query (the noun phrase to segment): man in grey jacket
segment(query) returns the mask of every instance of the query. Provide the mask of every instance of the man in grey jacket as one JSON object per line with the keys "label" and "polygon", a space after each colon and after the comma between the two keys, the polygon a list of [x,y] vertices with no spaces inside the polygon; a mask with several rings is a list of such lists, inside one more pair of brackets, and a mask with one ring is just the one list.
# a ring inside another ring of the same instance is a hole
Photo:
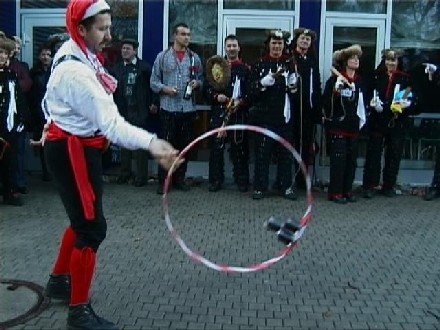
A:
{"label": "man in grey jacket", "polygon": [[[174,145],[177,149],[181,150],[192,141],[194,123],[196,116],[195,91],[201,89],[202,85],[202,76],[203,70],[200,58],[197,54],[188,48],[190,40],[190,29],[185,23],[179,23],[174,28],[174,42],[172,46],[158,54],[154,63],[150,82],[153,91],[160,94],[160,115],[162,130],[162,138]],[[186,160],[176,171],[173,176],[173,186],[177,189],[186,191],[190,189],[185,182],[185,176],[187,168]],[[167,173],[160,166],[158,170],[159,184],[157,194],[163,194],[163,184]]]}

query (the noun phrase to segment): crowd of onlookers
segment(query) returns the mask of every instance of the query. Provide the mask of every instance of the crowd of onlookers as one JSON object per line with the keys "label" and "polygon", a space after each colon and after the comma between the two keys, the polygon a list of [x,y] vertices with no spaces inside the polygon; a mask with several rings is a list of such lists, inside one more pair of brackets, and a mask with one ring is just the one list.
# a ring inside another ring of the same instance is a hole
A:
{"label": "crowd of onlookers", "polygon": [[[119,59],[106,68],[118,83],[114,100],[122,116],[133,125],[155,132],[178,149],[182,149],[193,139],[196,114],[195,94],[200,93],[211,107],[210,129],[230,124],[254,124],[272,130],[295,146],[306,165],[312,164],[316,151],[315,132],[317,123],[325,126],[330,162],[329,200],[342,204],[356,201],[352,188],[357,156],[357,137],[365,121],[369,138],[364,170],[363,195],[367,199],[373,197],[383,172],[382,192],[389,197],[394,196],[408,115],[417,113],[417,93],[410,76],[401,69],[400,54],[397,50],[384,49],[381,63],[369,81],[369,87],[358,73],[362,48],[357,44],[333,53],[334,72],[322,92],[317,58],[313,47],[317,37],[316,32],[303,28],[295,29],[290,43],[291,32],[270,30],[264,44],[263,56],[250,67],[240,59],[241,44],[234,34],[224,40],[225,57],[214,56],[203,63],[199,55],[190,49],[190,28],[181,22],[173,30],[174,41],[169,48],[159,53],[152,66],[138,57],[138,40],[128,38],[120,41]],[[22,43],[19,37],[9,37],[0,31],[0,157],[1,185],[4,203],[12,205],[22,205],[21,194],[27,194],[25,167],[26,134],[31,133],[34,140],[40,140],[46,120],[42,106],[54,54],[68,38],[67,34],[54,34],[38,49],[38,59],[30,70],[28,64],[19,60]],[[252,197],[257,200],[263,198],[269,190],[268,172],[270,163],[275,160],[277,164],[277,175],[272,187],[282,196],[292,200],[296,199],[296,186],[304,184],[300,169],[289,152],[266,136],[257,133],[254,137],[255,168]],[[209,180],[209,191],[214,192],[222,188],[224,177],[224,155],[225,143],[230,143],[230,157],[233,164],[233,178],[241,192],[247,192],[250,185],[249,160],[249,132],[237,131],[210,137]],[[149,152],[141,150],[132,151],[121,148],[120,153],[120,171],[116,182],[120,184],[133,183],[137,188],[147,185]],[[185,180],[187,164],[186,160],[173,175],[172,187],[185,191],[190,189]],[[44,157],[44,146],[34,148],[35,155],[41,159],[42,181],[51,181]],[[437,173],[431,189],[427,191],[426,200],[440,195]],[[159,181],[157,193],[162,194],[166,172],[158,168]],[[426,68],[431,80],[437,81],[436,67],[431,65]],[[396,107],[396,97],[406,91],[405,100]],[[104,156],[104,165],[111,162],[109,150]],[[385,157],[385,168],[381,168],[382,152]]]}

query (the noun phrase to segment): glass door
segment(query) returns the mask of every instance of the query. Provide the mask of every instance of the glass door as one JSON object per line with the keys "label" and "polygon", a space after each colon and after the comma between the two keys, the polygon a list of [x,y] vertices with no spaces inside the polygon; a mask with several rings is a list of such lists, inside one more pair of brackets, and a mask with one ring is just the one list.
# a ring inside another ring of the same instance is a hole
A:
{"label": "glass door", "polygon": [[273,29],[281,29],[292,33],[294,28],[294,16],[292,15],[241,15],[229,14],[223,16],[223,32],[222,39],[219,43],[219,53],[224,54],[223,41],[226,36],[234,33],[240,41],[241,45],[241,56],[246,63],[251,64],[261,57],[263,48],[263,44],[266,38],[266,31]]}
{"label": "glass door", "polygon": [[31,68],[37,60],[39,47],[46,42],[49,36],[53,34],[66,32],[65,21],[65,15],[64,11],[59,13],[41,14],[22,14],[21,27],[23,44],[22,55],[22,60],[29,64]]}
{"label": "glass door", "polygon": [[[45,43],[50,35],[57,33],[61,33],[66,32],[65,23],[65,10],[55,10],[57,13],[42,13],[22,14],[21,19],[21,36],[23,43],[21,55],[21,60],[26,62],[31,69],[38,60],[38,55],[39,47]],[[32,172],[41,172],[41,163],[38,157],[35,156],[31,147],[26,143],[26,170]]]}
{"label": "glass door", "polygon": [[323,67],[322,78],[324,83],[331,76],[332,56],[333,52],[340,49],[345,48],[353,44],[358,44],[362,47],[363,53],[360,62],[360,75],[365,79],[369,79],[366,77],[371,77],[375,67],[379,64],[382,50],[385,46],[385,19],[372,19],[364,18],[360,19],[326,18],[325,25],[324,47],[321,51],[321,59],[323,59]]}
{"label": "glass door", "polygon": [[[325,28],[324,39],[321,43],[321,47],[320,54],[322,69],[321,73],[323,86],[331,75],[332,59],[332,55],[334,51],[347,47],[353,44],[359,44],[362,48],[363,53],[360,62],[359,73],[363,80],[364,86],[369,86],[371,79],[373,79],[374,70],[379,63],[381,58],[381,52],[385,47],[385,19],[353,18],[327,17],[325,21]],[[321,150],[319,160],[319,164],[325,166],[329,164],[328,152],[327,152],[324,132],[320,132],[321,146]],[[359,144],[359,157],[358,164],[363,166],[366,150],[366,139],[361,137]]]}

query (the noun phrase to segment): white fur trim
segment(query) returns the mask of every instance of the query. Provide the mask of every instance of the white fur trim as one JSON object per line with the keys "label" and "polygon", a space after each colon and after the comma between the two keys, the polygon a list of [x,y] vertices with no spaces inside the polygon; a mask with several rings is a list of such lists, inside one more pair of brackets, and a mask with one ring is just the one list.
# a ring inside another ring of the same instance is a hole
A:
{"label": "white fur trim", "polygon": [[87,9],[82,19],[83,20],[87,18],[91,17],[99,13],[100,11],[104,10],[108,10],[111,8],[105,0],[98,0],[89,7]]}

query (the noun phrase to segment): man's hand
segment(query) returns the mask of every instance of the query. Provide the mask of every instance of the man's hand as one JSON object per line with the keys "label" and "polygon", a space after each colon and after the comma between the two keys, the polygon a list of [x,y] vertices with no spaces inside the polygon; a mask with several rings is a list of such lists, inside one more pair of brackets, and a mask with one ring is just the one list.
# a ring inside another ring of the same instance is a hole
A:
{"label": "man's hand", "polygon": [[40,147],[44,146],[45,141],[48,133],[49,128],[49,124],[47,122],[44,126],[41,138],[37,141],[32,139],[30,139],[30,145],[34,147]]}
{"label": "man's hand", "polygon": [[[155,159],[165,170],[169,170],[171,166],[177,158],[178,152],[177,150],[173,148],[171,144],[164,140],[160,139],[153,139],[150,143],[149,150],[152,155]],[[179,159],[174,169],[175,170],[178,166],[184,162],[184,159]]]}
{"label": "man's hand", "polygon": [[226,103],[230,100],[229,99],[226,95],[222,94],[219,94],[216,99],[217,99],[217,102],[222,103]]}
{"label": "man's hand", "polygon": [[166,86],[162,88],[162,93],[172,97],[176,96],[178,93],[177,88],[173,87]]}
{"label": "man's hand", "polygon": [[191,82],[189,83],[193,90],[194,89],[195,89],[199,87],[200,85],[198,81],[193,79],[194,80],[189,81]]}
{"label": "man's hand", "polygon": [[158,108],[155,104],[151,104],[149,107],[149,110],[151,114],[157,114],[158,112]]}

